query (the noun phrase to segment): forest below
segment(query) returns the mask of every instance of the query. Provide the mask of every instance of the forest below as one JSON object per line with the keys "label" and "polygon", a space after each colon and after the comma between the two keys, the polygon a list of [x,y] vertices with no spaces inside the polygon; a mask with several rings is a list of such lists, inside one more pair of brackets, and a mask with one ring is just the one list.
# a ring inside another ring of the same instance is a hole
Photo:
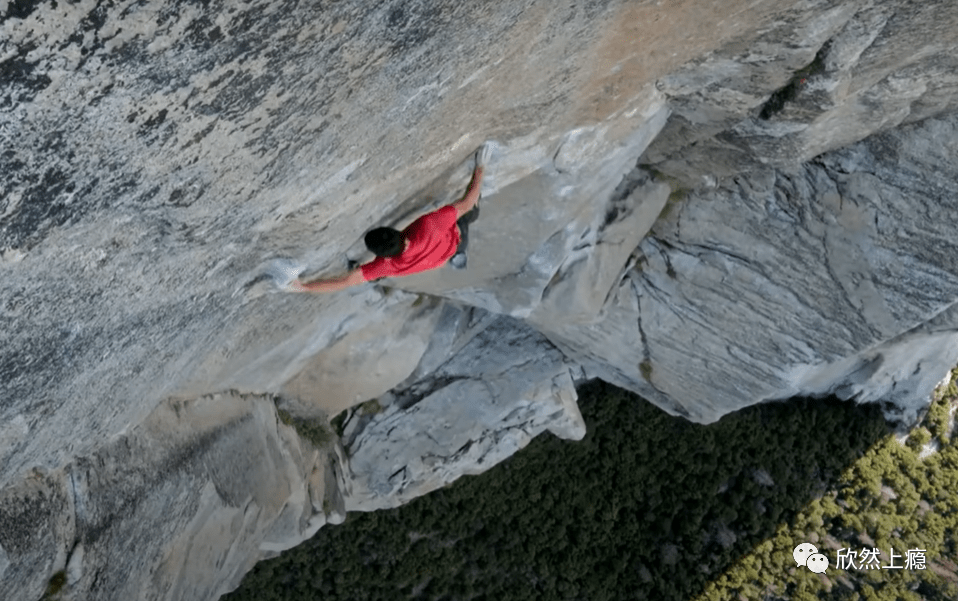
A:
{"label": "forest below", "polygon": [[[580,406],[589,430],[584,440],[570,443],[545,434],[514,456],[480,476],[469,477],[394,510],[349,515],[344,525],[324,527],[310,540],[276,558],[258,564],[228,601],[399,600],[690,600],[951,600],[958,598],[955,535],[958,530],[958,447],[950,437],[958,390],[954,378],[938,388],[926,416],[909,432],[894,432],[883,419],[878,406],[827,399],[799,399],[753,406],[705,427],[670,416],[636,396],[596,380],[580,387]],[[829,559],[824,575],[797,566],[792,554],[795,545],[811,542]],[[872,554],[873,565],[839,565],[838,555],[862,557]],[[925,561],[903,568],[906,551]]]}

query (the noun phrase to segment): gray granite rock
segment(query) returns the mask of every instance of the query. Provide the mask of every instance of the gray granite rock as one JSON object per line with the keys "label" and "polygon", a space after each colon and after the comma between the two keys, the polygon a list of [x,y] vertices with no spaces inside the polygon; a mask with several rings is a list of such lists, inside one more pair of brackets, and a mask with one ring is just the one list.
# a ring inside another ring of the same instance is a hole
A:
{"label": "gray granite rock", "polygon": [[[517,318],[529,318],[537,309],[544,320],[579,319],[573,315],[581,313],[586,320],[598,312],[614,279],[621,274],[627,258],[655,219],[668,192],[665,186],[650,183],[637,194],[629,195],[639,183],[630,177],[636,161],[667,120],[668,114],[659,95],[650,92],[636,106],[596,126],[571,129],[556,140],[523,138],[513,146],[499,145],[496,159],[486,168],[496,185],[480,200],[481,217],[470,226],[469,265],[465,271],[434,270],[389,282],[402,289],[437,295]],[[575,288],[575,296],[557,300]],[[558,302],[563,306],[547,308]]]}
{"label": "gray granite rock", "polygon": [[[650,111],[663,107],[652,90],[653,74],[638,78],[609,71],[619,62],[642,55],[620,31],[628,4],[617,0],[587,4],[496,1],[478,12],[453,1],[425,4],[343,2],[323,5],[277,0],[242,7],[214,0],[199,8],[161,0],[131,4],[3,3],[0,24],[0,172],[0,278],[0,385],[5,402],[0,408],[0,484],[16,481],[34,466],[57,469],[139,423],[165,398],[197,396],[233,388],[246,392],[280,392],[340,336],[342,353],[395,306],[380,289],[322,298],[282,295],[273,286],[277,258],[312,274],[336,275],[370,226],[410,219],[463,192],[475,150],[487,137],[502,141],[487,193],[517,185],[559,155],[559,165],[570,174],[578,161],[601,161],[604,154],[588,151],[598,131],[608,146],[641,130]],[[516,267],[538,248],[537,239],[501,248]],[[517,311],[530,310],[522,277],[507,295]],[[600,64],[604,84],[618,86],[613,104],[591,83]],[[619,153],[613,170],[627,169],[636,157]],[[484,286],[473,273],[461,288]],[[549,225],[564,227],[560,210]],[[597,181],[582,186],[613,186],[617,182]]]}
{"label": "gray granite rock", "polygon": [[[958,207],[949,188],[958,171],[957,114],[893,130],[787,171],[765,167],[721,183],[716,189],[688,193],[639,246],[642,256],[620,288],[600,334],[581,328],[562,331],[564,343],[589,356],[581,361],[671,411],[706,423],[754,402],[803,394],[833,394],[862,402],[882,400],[896,405],[888,412],[913,419],[939,378],[958,358],[958,335],[953,325],[958,276],[954,259],[958,250],[948,230]],[[630,335],[613,335],[620,327]]]}
{"label": "gray granite rock", "polygon": [[[518,184],[559,155],[559,165],[569,173],[604,154],[587,151],[596,138],[569,132],[601,131],[610,144],[643,128],[653,78],[605,77],[620,84],[616,105],[597,104],[604,96],[590,81],[599,63],[607,73],[622,57],[641,54],[615,38],[625,2],[613,1],[584,5],[497,1],[478,11],[454,2],[305,4],[278,0],[247,6],[215,1],[196,7],[162,0],[133,3],[3,3],[0,7],[0,274],[0,489],[8,500],[36,468],[53,478],[42,495],[52,500],[70,469],[96,457],[113,465],[113,471],[90,473],[130,492],[145,478],[144,465],[115,443],[144,427],[169,398],[196,399],[224,390],[295,395],[286,405],[314,417],[399,385],[414,369],[442,359],[419,360],[445,304],[390,288],[368,287],[329,298],[280,294],[275,284],[295,271],[333,275],[369,227],[415,216],[462,193],[475,149],[488,137],[503,141],[485,194]],[[83,594],[93,567],[125,553],[117,532],[153,543],[127,581],[96,581],[112,590],[152,589],[151,595],[194,598],[150,576],[164,552],[195,557],[207,580],[196,582],[189,562],[168,572],[208,595],[234,581],[258,553],[273,554],[307,531],[296,508],[306,489],[329,499],[328,521],[341,521],[345,504],[339,484],[345,482],[338,463],[308,474],[287,474],[274,490],[290,504],[256,516],[238,512],[223,537],[210,539],[223,564],[210,570],[201,551],[184,551],[205,538],[203,523],[189,524],[189,506],[168,518],[118,516],[104,499],[95,504],[115,549],[76,543],[70,508],[48,501],[44,519],[50,534],[21,555],[8,540],[0,541],[6,597],[39,597],[53,572],[68,567],[73,589]],[[155,486],[150,512],[184,497],[223,517],[229,513],[192,467],[204,457],[202,448],[179,447],[170,435],[166,447],[154,439],[156,457],[181,456],[182,462]],[[254,454],[233,447],[234,457],[206,458],[212,469],[224,469],[223,489],[243,488]],[[627,169],[636,151],[616,158],[615,169]],[[593,128],[611,115],[620,126]],[[382,367],[380,377],[365,379],[371,365]],[[223,434],[234,446],[246,435]],[[376,351],[377,334],[391,341]]]}
{"label": "gray granite rock", "polygon": [[55,573],[64,569],[71,554],[78,545],[76,541],[76,511],[71,481],[61,473],[36,470],[21,481],[5,488],[0,499],[0,588],[0,597],[7,599],[39,599],[47,589],[48,582]]}
{"label": "gray granite rock", "polygon": [[[71,598],[212,599],[235,585],[256,558],[274,555],[350,510],[392,506],[499,461],[545,429],[573,439],[583,434],[572,385],[587,374],[636,391],[666,410],[704,423],[749,404],[796,394],[834,394],[859,401],[885,401],[887,414],[907,420],[919,410],[934,383],[958,359],[954,219],[957,6],[942,0],[731,0],[719,3],[497,1],[475,6],[452,2],[314,3],[274,0],[245,5],[212,0],[201,7],[165,0],[132,3],[0,2],[0,433],[0,597],[37,599],[61,569]],[[444,269],[325,296],[285,294],[281,286],[297,275],[333,275],[368,257],[361,235],[376,224],[401,226],[463,194],[479,144],[495,140],[466,271]],[[345,442],[314,456],[305,435],[277,422],[272,398],[295,420],[321,421],[350,406]]]}
{"label": "gray granite rock", "polygon": [[547,430],[562,438],[578,440],[585,436],[585,425],[577,407],[573,376],[578,371],[543,336],[512,318],[482,319],[483,327],[463,330],[458,322],[471,321],[471,311],[460,311],[459,320],[447,316],[444,328],[437,333],[435,347],[453,348],[463,338],[462,347],[426,375],[350,412],[344,424],[344,447],[347,458],[346,510],[366,511],[394,507],[448,484],[463,475],[481,473],[525,446],[532,438]]}
{"label": "gray granite rock", "polygon": [[163,402],[145,421],[91,455],[79,457],[59,471],[33,474],[5,491],[0,506],[0,541],[5,559],[0,594],[5,599],[40,599],[52,575],[63,570],[67,579],[59,599],[215,599],[238,584],[243,575],[266,551],[293,546],[312,535],[326,520],[322,496],[314,497],[307,483],[311,472],[325,469],[326,452],[303,443],[293,429],[278,422],[272,398],[225,394],[192,400]]}
{"label": "gray granite rock", "polygon": [[775,24],[695,60],[659,80],[658,88],[668,96],[673,116],[662,135],[654,143],[642,161],[683,180],[686,186],[697,187],[750,170],[755,162],[788,167],[904,123],[909,123],[958,109],[958,79],[955,75],[958,38],[954,33],[958,20],[955,7],[945,2],[924,3],[919,7],[904,1],[859,0],[847,2],[806,3],[806,10],[783,11]]}

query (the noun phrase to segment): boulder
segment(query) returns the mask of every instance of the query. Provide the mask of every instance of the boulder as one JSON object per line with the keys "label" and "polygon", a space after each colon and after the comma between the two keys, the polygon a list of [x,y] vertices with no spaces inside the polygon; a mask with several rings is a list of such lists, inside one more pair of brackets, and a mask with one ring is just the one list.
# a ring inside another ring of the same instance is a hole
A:
{"label": "boulder", "polygon": [[460,348],[423,377],[358,407],[345,417],[343,443],[347,459],[346,510],[368,511],[396,506],[450,483],[463,475],[481,473],[525,446],[532,438],[547,430],[562,438],[577,440],[585,436],[585,426],[577,406],[573,378],[580,371],[540,334],[510,317],[484,318],[482,328],[460,328],[460,324],[471,316],[460,310],[459,315],[447,317],[431,348]]}

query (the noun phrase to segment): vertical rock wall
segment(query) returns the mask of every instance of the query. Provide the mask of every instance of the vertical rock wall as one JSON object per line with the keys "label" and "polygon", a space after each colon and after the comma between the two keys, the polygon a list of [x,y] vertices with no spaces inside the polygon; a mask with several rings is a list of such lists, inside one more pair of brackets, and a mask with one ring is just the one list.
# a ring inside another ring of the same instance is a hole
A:
{"label": "vertical rock wall", "polygon": [[57,470],[37,470],[13,486],[5,488],[0,499],[0,521],[3,525],[2,543],[6,558],[0,581],[0,596],[5,599],[40,599],[58,571],[65,577],[64,599],[214,599],[236,586],[258,558],[262,543],[312,533],[322,525],[323,490],[309,484],[314,471],[323,470],[326,454],[301,441],[293,429],[278,422],[271,399],[225,393],[189,401],[166,401],[128,433]]}
{"label": "vertical rock wall", "polygon": [[[444,2],[207,2],[82,0],[78,2],[0,2],[0,536],[0,588],[5,598],[39,598],[56,572],[66,574],[65,598],[216,599],[258,558],[278,552],[351,510],[391,506],[504,458],[541,431],[581,437],[573,383],[594,375],[636,391],[666,410],[706,423],[746,405],[796,394],[835,394],[860,401],[890,400],[889,413],[909,418],[957,355],[955,250],[948,228],[954,217],[957,8],[946,2],[801,0],[522,2],[468,4]],[[334,275],[367,258],[360,237],[372,225],[401,225],[461,195],[472,168],[472,152],[486,139],[497,140],[465,271],[439,270],[329,296],[281,295],[272,283],[279,271]],[[320,423],[349,407],[342,444],[313,444],[277,419],[276,403],[298,423]]]}

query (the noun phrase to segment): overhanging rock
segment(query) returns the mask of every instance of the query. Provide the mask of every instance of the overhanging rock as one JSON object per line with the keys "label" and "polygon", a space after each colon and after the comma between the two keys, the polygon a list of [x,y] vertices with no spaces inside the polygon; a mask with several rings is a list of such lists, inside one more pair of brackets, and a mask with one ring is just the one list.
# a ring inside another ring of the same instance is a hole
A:
{"label": "overhanging rock", "polygon": [[[486,321],[480,331],[461,329],[454,318],[449,320],[449,332],[463,332],[450,338],[466,337],[465,344],[423,378],[359,407],[346,419],[343,441],[348,463],[345,497],[347,510],[366,511],[394,507],[451,482],[465,474],[479,474],[522,448],[535,436],[547,430],[562,438],[581,439],[586,430],[577,406],[573,377],[579,373],[544,337],[511,318],[501,317]],[[456,342],[440,336],[436,345],[447,347]]]}
{"label": "overhanging rock", "polygon": [[958,114],[889,131],[786,172],[766,167],[721,183],[716,189],[689,192],[639,246],[641,256],[611,300],[605,322],[593,327],[564,327],[557,338],[590,372],[632,389],[672,412],[706,423],[757,401],[801,395],[832,394],[861,401],[890,400],[889,414],[913,420],[937,382],[958,357],[954,307],[958,294],[957,246],[949,230],[958,205],[949,189],[958,173]]}
{"label": "overhanging rock", "polygon": [[[728,0],[720,3],[500,0],[473,6],[459,2],[207,2],[202,7],[166,0],[133,2],[5,2],[0,23],[0,448],[0,584],[3,598],[38,598],[52,574],[65,570],[68,598],[211,598],[235,584],[256,557],[277,553],[350,508],[388,507],[503,458],[541,430],[580,437],[572,384],[584,371],[638,392],[666,410],[706,423],[749,404],[800,393],[895,402],[889,414],[913,416],[933,383],[956,359],[955,196],[958,5],[944,0]],[[361,234],[375,225],[401,225],[463,193],[477,146],[490,137],[498,142],[464,272],[449,269],[324,297],[278,293],[267,276],[277,261],[331,277],[365,256]],[[281,391],[284,405],[315,417],[364,400],[347,427],[348,458],[315,459],[287,426],[277,424],[271,398]]]}

